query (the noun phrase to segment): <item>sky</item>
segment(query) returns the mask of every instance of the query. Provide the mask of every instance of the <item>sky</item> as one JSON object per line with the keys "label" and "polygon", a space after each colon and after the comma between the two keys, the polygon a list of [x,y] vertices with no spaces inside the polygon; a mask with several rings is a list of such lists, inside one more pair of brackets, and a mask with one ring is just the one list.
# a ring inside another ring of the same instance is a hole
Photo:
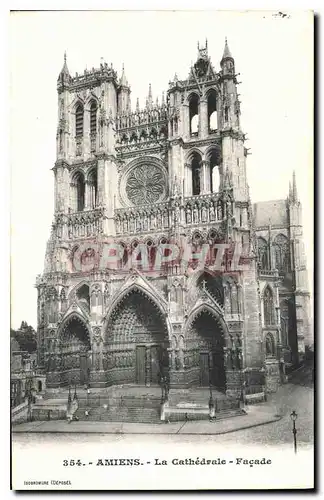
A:
{"label": "sky", "polygon": [[151,83],[154,100],[167,90],[169,81],[176,72],[180,80],[188,76],[190,65],[197,57],[197,42],[203,45],[208,38],[208,50],[214,66],[218,71],[226,37],[240,77],[241,125],[248,138],[246,146],[250,148],[247,165],[247,173],[252,202],[286,198],[293,170],[296,174],[298,192],[303,208],[304,240],[308,264],[310,285],[312,286],[313,264],[313,28],[311,12],[295,11],[284,19],[267,12],[256,11],[252,12],[198,11],[194,12],[84,11],[11,12],[10,27],[10,146],[11,176],[11,320],[13,329],[19,327],[22,319],[36,327],[37,295],[34,285],[38,274],[43,272],[46,243],[49,236],[54,210],[54,181],[52,169],[55,163],[57,115],[57,98],[56,83],[66,50],[69,70],[72,75],[100,65],[101,58],[116,69],[120,76],[123,63],[131,89],[132,107],[138,96],[143,107]]}

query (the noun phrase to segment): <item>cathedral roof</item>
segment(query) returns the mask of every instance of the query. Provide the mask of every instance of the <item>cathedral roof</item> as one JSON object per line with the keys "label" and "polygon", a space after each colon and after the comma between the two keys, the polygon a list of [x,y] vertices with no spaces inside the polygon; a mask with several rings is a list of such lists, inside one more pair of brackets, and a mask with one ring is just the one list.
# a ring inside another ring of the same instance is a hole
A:
{"label": "cathedral roof", "polygon": [[286,200],[273,200],[269,201],[265,201],[259,202],[253,204],[253,211],[255,223],[255,227],[258,228],[268,226],[270,224],[273,226],[283,226],[288,224],[288,220],[287,207]]}

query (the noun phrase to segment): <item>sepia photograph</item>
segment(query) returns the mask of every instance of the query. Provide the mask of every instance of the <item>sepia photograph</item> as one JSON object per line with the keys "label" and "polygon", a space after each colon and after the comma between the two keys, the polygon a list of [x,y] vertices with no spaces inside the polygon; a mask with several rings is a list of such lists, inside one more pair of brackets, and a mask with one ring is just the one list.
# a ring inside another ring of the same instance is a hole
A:
{"label": "sepia photograph", "polygon": [[313,321],[314,217],[314,14],[310,11],[133,10],[63,11],[11,11],[9,24],[10,48],[11,282],[10,364],[11,480],[12,490],[93,490],[112,491],[155,490],[277,490],[314,488],[314,345]]}

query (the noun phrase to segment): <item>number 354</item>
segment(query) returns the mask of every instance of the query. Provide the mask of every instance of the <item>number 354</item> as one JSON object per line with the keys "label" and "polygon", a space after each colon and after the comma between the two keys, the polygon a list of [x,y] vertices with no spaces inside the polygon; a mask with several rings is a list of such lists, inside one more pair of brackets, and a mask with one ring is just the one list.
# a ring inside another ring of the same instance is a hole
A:
{"label": "number 354", "polygon": [[68,460],[67,459],[63,460],[63,466],[76,466],[74,465],[81,466],[82,464],[80,459],[77,460],[73,459]]}

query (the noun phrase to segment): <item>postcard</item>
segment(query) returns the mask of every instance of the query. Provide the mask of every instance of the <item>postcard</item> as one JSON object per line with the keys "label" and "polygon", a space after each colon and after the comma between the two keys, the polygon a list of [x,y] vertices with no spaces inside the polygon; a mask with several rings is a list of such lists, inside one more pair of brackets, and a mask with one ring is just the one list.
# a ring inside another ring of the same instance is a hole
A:
{"label": "postcard", "polygon": [[10,335],[11,356],[12,490],[87,490],[118,491],[314,489],[314,446],[313,223],[313,145],[314,17],[312,12],[186,10],[105,10],[101,11],[12,11],[10,16],[11,158],[12,189],[11,212],[12,319]]}

